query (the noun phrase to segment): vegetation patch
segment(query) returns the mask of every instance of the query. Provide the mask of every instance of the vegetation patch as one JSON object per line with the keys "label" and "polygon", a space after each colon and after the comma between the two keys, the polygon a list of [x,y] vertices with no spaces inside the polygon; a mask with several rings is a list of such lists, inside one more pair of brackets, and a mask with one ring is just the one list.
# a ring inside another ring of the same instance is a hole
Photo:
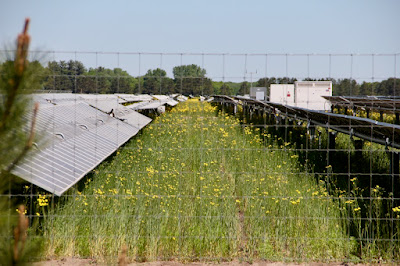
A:
{"label": "vegetation patch", "polygon": [[87,181],[82,191],[71,191],[53,210],[44,209],[46,217],[43,226],[44,238],[49,240],[46,251],[48,257],[94,257],[105,261],[117,257],[122,246],[128,247],[127,256],[134,261],[176,260],[181,261],[229,261],[235,259],[250,261],[261,259],[281,261],[338,261],[351,258],[357,242],[349,239],[342,221],[339,204],[329,197],[324,184],[316,184],[312,176],[300,171],[296,154],[289,149],[280,149],[272,139],[269,145],[264,145],[263,139],[272,137],[267,134],[261,134],[257,128],[242,127],[237,119],[220,112],[208,103],[190,100],[159,117],[136,138],[131,140],[111,161],[102,164]]}

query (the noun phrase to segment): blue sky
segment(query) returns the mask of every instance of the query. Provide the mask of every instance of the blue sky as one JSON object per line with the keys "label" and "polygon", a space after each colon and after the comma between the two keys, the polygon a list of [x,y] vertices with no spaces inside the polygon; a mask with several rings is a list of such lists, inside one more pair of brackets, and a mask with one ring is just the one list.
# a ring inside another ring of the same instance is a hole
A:
{"label": "blue sky", "polygon": [[[25,16],[31,18],[32,49],[62,51],[76,51],[80,53],[53,53],[48,56],[48,60],[58,60],[77,59],[92,67],[100,65],[125,68],[132,74],[143,74],[148,68],[161,67],[166,69],[170,75],[173,65],[195,63],[204,66],[212,77],[223,79],[248,79],[246,72],[257,72],[254,76],[272,75],[325,76],[352,76],[359,78],[392,76],[396,75],[394,68],[394,57],[338,57],[333,58],[312,56],[289,56],[288,61],[286,56],[265,58],[265,56],[205,56],[141,55],[140,65],[138,61],[138,55],[116,54],[128,52],[175,53],[239,53],[243,54],[258,53],[263,54],[279,53],[290,54],[337,53],[354,54],[365,53],[400,53],[400,17],[397,13],[400,9],[400,1],[395,0],[311,1],[257,1],[253,0],[241,1],[216,0],[188,1],[179,0],[127,1],[32,1],[24,0],[2,1],[0,12],[0,44],[6,44],[12,42],[21,30]],[[114,54],[85,54],[84,51],[93,52],[117,52]],[[396,56],[396,61],[400,63],[400,57]],[[327,61],[332,60],[329,67]]]}

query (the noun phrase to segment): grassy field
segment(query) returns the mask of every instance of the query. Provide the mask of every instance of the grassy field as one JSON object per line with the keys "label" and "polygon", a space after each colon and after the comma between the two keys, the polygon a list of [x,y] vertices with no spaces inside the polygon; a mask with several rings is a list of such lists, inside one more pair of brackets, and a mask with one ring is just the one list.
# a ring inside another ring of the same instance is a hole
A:
{"label": "grassy field", "polygon": [[323,182],[317,185],[312,176],[300,171],[296,154],[285,144],[280,148],[272,140],[265,146],[263,138],[268,139],[270,135],[261,135],[259,130],[241,126],[236,118],[220,113],[208,103],[189,100],[157,118],[138,136],[125,145],[115,156],[96,169],[81,191],[72,191],[51,210],[45,205],[39,209],[45,216],[43,227],[47,257],[92,257],[105,261],[115,260],[122,246],[126,245],[128,257],[135,261],[173,260],[184,261],[229,261],[235,259],[250,261],[261,259],[276,261],[338,261],[353,258],[356,242],[349,238],[342,220],[340,205],[329,197]]}

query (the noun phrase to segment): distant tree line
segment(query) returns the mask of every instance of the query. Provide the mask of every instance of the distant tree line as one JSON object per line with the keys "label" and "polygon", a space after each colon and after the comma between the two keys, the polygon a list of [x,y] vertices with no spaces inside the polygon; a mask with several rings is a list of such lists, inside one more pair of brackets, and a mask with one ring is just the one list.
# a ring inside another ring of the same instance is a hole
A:
{"label": "distant tree line", "polygon": [[385,80],[372,82],[368,82],[364,81],[360,84],[353,79],[344,79],[332,80],[333,86],[333,96],[350,95],[354,96],[361,95],[369,95],[392,96],[400,96],[400,79],[390,78]]}
{"label": "distant tree line", "polygon": [[[36,61],[31,62],[37,69],[36,73],[40,73],[42,77],[42,89],[49,91],[63,91],[75,93],[96,93],[103,94],[107,93],[154,94],[167,94],[180,93],[186,95],[211,95],[215,94],[232,95],[240,95],[249,94],[251,85],[248,81],[240,82],[230,82],[214,81],[206,77],[206,70],[194,64],[177,66],[173,68],[173,78],[168,77],[165,70],[158,68],[148,70],[145,75],[133,77],[128,72],[120,68],[109,69],[104,67],[90,68],[86,68],[81,61],[71,60],[69,61],[50,61],[45,67]],[[385,95],[387,96],[400,95],[400,79],[391,78],[378,82],[367,82],[365,81],[360,84],[353,79],[327,79],[320,79],[321,80],[331,80],[333,85],[333,95]],[[292,84],[298,79],[287,77],[264,77],[253,83],[253,86],[269,88],[271,84]],[[7,61],[0,65],[0,73],[2,67],[10,62]],[[313,80],[308,78],[306,80]]]}
{"label": "distant tree line", "polygon": [[96,93],[103,94],[108,93],[153,94],[164,94],[181,93],[187,95],[198,95],[202,94],[209,95],[214,94],[212,80],[206,77],[206,70],[194,65],[185,65],[174,67],[173,71],[174,79],[168,77],[166,71],[160,68],[148,70],[146,74],[142,76],[132,76],[126,71],[119,68],[110,69],[102,67],[92,68],[87,69],[80,61],[69,60],[71,61],[50,61],[46,67],[42,67],[43,79],[43,90],[54,91],[68,91],[74,93]]}

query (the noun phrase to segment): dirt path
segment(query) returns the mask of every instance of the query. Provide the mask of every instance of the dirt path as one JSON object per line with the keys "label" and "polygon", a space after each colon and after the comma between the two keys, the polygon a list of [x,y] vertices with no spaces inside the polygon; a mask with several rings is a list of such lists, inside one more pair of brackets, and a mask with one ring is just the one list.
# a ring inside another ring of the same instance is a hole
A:
{"label": "dirt path", "polygon": [[[333,266],[346,265],[363,266],[368,264],[358,264],[336,263],[319,263],[315,262],[307,263],[290,263],[276,262],[256,261],[251,264],[246,262],[232,261],[233,262],[211,263],[203,263],[199,262],[191,263],[185,263],[170,261],[171,262],[160,261],[155,262],[137,263],[131,263],[127,265],[152,266],[198,266],[202,265],[213,266],[219,265],[232,266],[245,266],[249,265],[256,266],[307,266]],[[103,265],[98,263],[92,259],[87,259],[67,258],[69,259],[55,260],[49,260],[49,261],[33,263],[32,265],[37,266],[72,266],[79,265],[77,266],[90,265]],[[386,265],[384,264],[378,264],[381,265]]]}

